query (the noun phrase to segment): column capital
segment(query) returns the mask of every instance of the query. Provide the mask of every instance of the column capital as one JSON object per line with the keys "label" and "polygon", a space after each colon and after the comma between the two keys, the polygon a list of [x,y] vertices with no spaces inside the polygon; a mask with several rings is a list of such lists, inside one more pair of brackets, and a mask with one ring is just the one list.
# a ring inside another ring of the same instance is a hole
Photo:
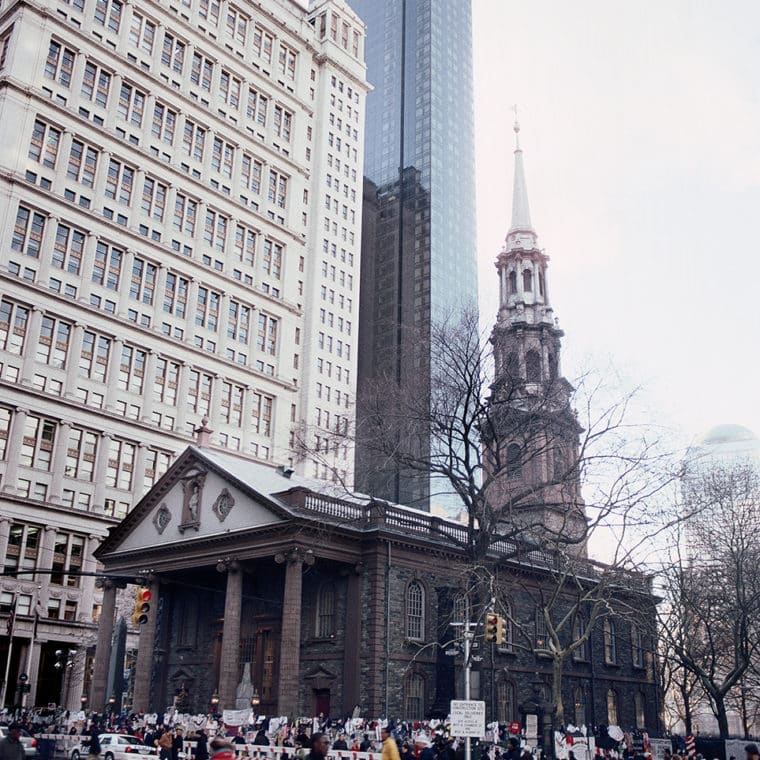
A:
{"label": "column capital", "polygon": [[312,566],[316,560],[312,549],[306,549],[296,546],[288,550],[275,554],[274,559],[277,564],[286,564],[290,565],[297,564],[305,564],[308,566]]}

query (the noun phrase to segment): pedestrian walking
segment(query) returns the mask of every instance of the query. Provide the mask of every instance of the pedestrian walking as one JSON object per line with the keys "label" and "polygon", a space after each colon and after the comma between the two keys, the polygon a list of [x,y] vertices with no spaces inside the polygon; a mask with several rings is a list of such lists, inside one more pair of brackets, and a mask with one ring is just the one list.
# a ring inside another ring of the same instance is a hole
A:
{"label": "pedestrian walking", "polygon": [[400,757],[396,740],[392,737],[389,726],[381,727],[382,753],[382,760],[400,760]]}
{"label": "pedestrian walking", "polygon": [[22,730],[19,724],[13,723],[8,728],[7,736],[0,740],[0,760],[24,760],[25,756],[24,748],[20,740]]}

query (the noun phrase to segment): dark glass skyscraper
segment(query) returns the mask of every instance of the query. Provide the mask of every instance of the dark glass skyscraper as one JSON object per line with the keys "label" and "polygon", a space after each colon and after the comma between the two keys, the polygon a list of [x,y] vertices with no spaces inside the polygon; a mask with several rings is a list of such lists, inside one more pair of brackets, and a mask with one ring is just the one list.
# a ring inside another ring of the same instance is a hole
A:
{"label": "dark glass skyscraper", "polygon": [[[366,54],[369,80],[375,89],[367,97],[365,145],[365,184],[360,307],[357,469],[357,486],[379,497],[427,509],[442,489],[432,486],[426,476],[398,471],[381,463],[362,439],[362,419],[367,413],[367,399],[361,389],[384,382],[405,383],[405,378],[429,375],[429,330],[431,322],[444,319],[463,306],[477,302],[471,11],[470,0],[351,0],[351,5],[367,25]],[[423,429],[412,432],[422,454],[430,439]]]}

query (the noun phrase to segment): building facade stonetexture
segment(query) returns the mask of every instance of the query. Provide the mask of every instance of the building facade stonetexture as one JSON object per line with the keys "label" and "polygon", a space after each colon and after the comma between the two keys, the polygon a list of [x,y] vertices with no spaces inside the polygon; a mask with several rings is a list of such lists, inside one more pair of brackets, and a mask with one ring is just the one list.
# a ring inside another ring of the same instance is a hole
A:
{"label": "building facade stonetexture", "polygon": [[[291,0],[250,3],[231,0],[36,0],[4,3],[0,12],[0,554],[6,560],[0,588],[0,612],[17,611],[7,704],[19,703],[18,676],[26,670],[32,690],[22,698],[29,704],[63,703],[72,710],[91,695],[90,669],[101,598],[93,552],[109,531],[162,475],[207,417],[213,444],[258,461],[289,465],[323,478],[333,471],[350,477],[353,455],[349,445],[309,461],[296,452],[296,438],[327,435],[345,427],[355,398],[365,81],[364,25],[343,0],[324,0],[308,10]],[[59,648],[75,658],[63,682],[54,666]],[[0,663],[9,651],[8,636],[0,637]]]}

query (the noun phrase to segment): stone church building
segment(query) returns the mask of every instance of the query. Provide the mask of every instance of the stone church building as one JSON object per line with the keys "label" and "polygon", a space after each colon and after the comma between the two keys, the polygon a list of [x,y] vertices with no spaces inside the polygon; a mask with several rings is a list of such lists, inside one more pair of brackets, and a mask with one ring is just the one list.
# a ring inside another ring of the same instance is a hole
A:
{"label": "stone church building", "polygon": [[[362,715],[414,719],[447,714],[449,700],[463,695],[462,657],[456,646],[460,580],[465,561],[461,547],[466,528],[461,523],[409,508],[347,494],[339,487],[252,462],[210,445],[209,431],[200,428],[197,445],[189,447],[98,549],[97,556],[112,582],[106,582],[90,705],[95,710],[104,705],[117,586],[141,580],[153,592],[142,628],[135,670],[132,710],[162,710],[178,698],[189,711],[244,707],[255,692],[259,714],[348,716],[358,704]],[[560,332],[550,306],[546,257],[531,226],[521,152],[517,146],[512,224],[497,262],[502,301],[492,339],[497,364],[493,394],[512,394],[513,408],[493,434],[502,438],[508,468],[489,493],[493,503],[513,502],[506,518],[525,521],[527,540],[559,529],[582,536],[585,521],[578,480],[566,477],[577,457],[579,429],[569,406],[570,387],[560,371]],[[564,666],[563,699],[567,721],[588,725],[611,724],[659,732],[659,701],[651,627],[608,616]],[[521,645],[510,625],[507,643],[497,647],[478,636],[471,695],[486,701],[489,720],[523,720],[526,712],[548,712],[552,663]],[[505,549],[495,560],[501,577],[520,577],[525,590],[510,598],[512,615],[536,640],[545,635],[529,588],[548,582],[551,559],[537,550],[526,555]],[[551,398],[542,408],[542,453],[524,457],[538,434],[520,435],[513,429],[536,419],[535,398]],[[646,578],[631,576],[626,592],[628,605],[651,610],[652,595]],[[586,545],[579,541],[576,554],[583,559]]]}

